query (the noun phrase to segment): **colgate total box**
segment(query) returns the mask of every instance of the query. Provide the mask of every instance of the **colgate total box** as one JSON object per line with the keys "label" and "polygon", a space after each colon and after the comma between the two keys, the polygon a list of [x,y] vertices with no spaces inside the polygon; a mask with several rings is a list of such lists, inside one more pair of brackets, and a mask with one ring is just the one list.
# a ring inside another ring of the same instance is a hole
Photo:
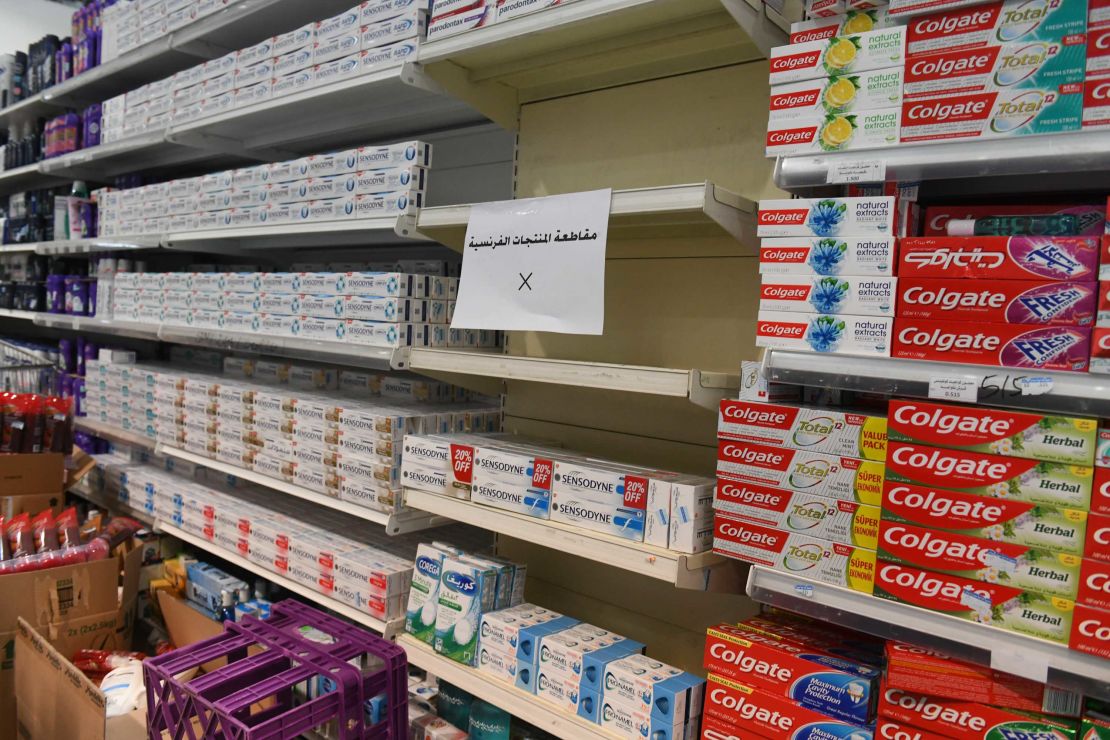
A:
{"label": "colgate total box", "polygon": [[715,514],[713,552],[753,564],[785,572],[795,576],[867,593],[871,593],[875,564],[875,551],[758,525],[718,510]]}
{"label": "colgate total box", "polygon": [[818,275],[889,276],[893,274],[896,241],[894,237],[802,237],[765,238],[760,241],[760,274],[788,275]]}
{"label": "colgate total box", "polygon": [[1071,634],[1076,606],[1073,601],[1001,584],[983,582],[879,560],[877,564],[874,589],[875,596],[943,613],[956,618],[993,626],[1067,645]]}
{"label": "colgate total box", "polygon": [[812,19],[791,23],[789,43],[794,44],[825,40],[833,37],[881,29],[905,24],[890,16],[885,7],[876,9],[848,11],[844,14],[827,17],[810,17]]}
{"label": "colgate total box", "polygon": [[1088,510],[1091,500],[1093,468],[1052,463],[957,450],[943,449],[892,441],[888,445],[885,475],[887,480],[918,485],[1073,509]]}
{"label": "colgate total box", "polygon": [[760,310],[757,322],[756,345],[762,347],[824,353],[889,357],[893,319],[887,317],[838,315]]}
{"label": "colgate total box", "polygon": [[[1090,325],[1094,322],[1096,302],[1096,283],[1019,280],[956,280],[933,278],[929,279],[903,279],[898,286],[898,316],[909,318],[1018,324],[1069,325]],[[1106,317],[1110,323],[1110,306]]]}
{"label": "colgate total box", "polygon": [[1099,240],[1092,237],[1001,237],[907,237],[900,241],[899,277],[903,279],[930,278],[982,278],[1016,280],[1092,281],[1096,279],[1099,261]]}
{"label": "colgate total box", "polygon": [[907,55],[911,57],[948,50],[989,47],[1005,43],[1054,41],[1072,35],[1085,35],[1087,24],[1087,3],[1082,0],[1041,0],[1032,3],[1027,0],[998,0],[988,3],[978,3],[973,7],[951,10],[957,3],[943,2],[924,3],[919,0],[897,0],[889,9],[896,15],[904,11],[895,7],[912,3],[921,7],[930,4],[945,11],[907,20]]}
{"label": "colgate total box", "polygon": [[891,357],[979,365],[1079,372],[1086,370],[1090,362],[1091,344],[1091,331],[1090,327],[1060,326],[1036,327],[1019,324],[983,324],[968,322],[898,318],[895,322],[894,334],[891,345]]}
{"label": "colgate total box", "polygon": [[[770,739],[784,738],[852,737],[857,733],[867,737],[871,734],[859,726],[835,720],[786,698],[710,673],[707,679],[703,716],[726,725],[721,731],[727,737],[743,737],[751,733]],[[703,735],[709,727],[703,721]]]}
{"label": "colgate total box", "polygon": [[882,68],[901,67],[904,61],[906,36],[904,27],[892,27],[855,34],[771,48],[770,59],[770,84],[774,86],[837,74],[860,73]]}
{"label": "colgate total box", "polygon": [[1076,738],[1075,722],[1058,720],[1035,714],[1027,714],[971,702],[919,694],[883,685],[878,710],[881,716],[951,738],[966,740],[985,740],[992,738]]}
{"label": "colgate total box", "polygon": [[1068,644],[1071,649],[1093,655],[1110,660],[1110,612],[1092,608],[1082,605],[1076,605],[1075,610],[1072,633]]}
{"label": "colgate total box", "polygon": [[[873,717],[880,671],[873,667],[782,642],[771,636],[730,624],[721,624],[708,628],[702,664],[710,673],[772,695],[785,697],[808,709],[861,726],[869,723]],[[707,699],[711,689],[707,686]]]}
{"label": "colgate total box", "polygon": [[969,451],[1087,466],[1093,463],[1097,441],[1098,421],[1088,418],[1059,416],[974,406],[960,406],[927,401],[894,399],[890,401],[887,431],[890,439]]}
{"label": "colgate total box", "polygon": [[1046,89],[1003,89],[999,91],[950,95],[922,100],[904,101],[902,108],[901,144],[958,139],[981,140],[1017,136],[1072,132],[1082,129],[1084,97],[1084,84],[1076,83],[1058,88]]}
{"label": "colgate total box", "polygon": [[786,276],[763,275],[761,281],[760,310],[795,312],[811,312],[834,315],[879,316],[893,316],[897,287],[897,278],[838,276],[815,277],[790,275]]}
{"label": "colgate total box", "polygon": [[800,491],[826,497],[877,506],[881,499],[884,476],[884,464],[877,461],[870,461],[743,441],[721,440],[718,447],[717,473],[719,478],[732,481]]}
{"label": "colgate total box", "polygon": [[720,402],[717,431],[719,439],[728,439],[774,446],[786,446],[798,449],[869,460],[886,460],[886,417],[852,413],[828,409],[725,399]]}
{"label": "colgate total box", "polygon": [[767,199],[759,201],[757,237],[780,237],[885,236],[893,235],[894,198],[889,196],[878,197],[805,199]]}

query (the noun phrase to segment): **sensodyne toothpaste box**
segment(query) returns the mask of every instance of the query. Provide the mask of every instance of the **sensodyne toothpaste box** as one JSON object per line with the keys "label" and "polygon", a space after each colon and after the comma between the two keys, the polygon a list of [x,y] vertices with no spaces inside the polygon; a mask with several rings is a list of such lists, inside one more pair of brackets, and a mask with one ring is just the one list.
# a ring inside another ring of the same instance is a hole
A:
{"label": "sensodyne toothpaste box", "polygon": [[474,449],[474,461],[471,494],[471,500],[489,506],[544,519],[550,518],[551,496],[554,462],[550,457],[527,450],[519,450],[504,446],[495,445],[491,446],[477,445]]}
{"label": "sensodyne toothpaste box", "polygon": [[768,311],[805,312],[836,315],[894,316],[897,294],[897,277],[874,277],[832,276],[816,277],[797,275],[762,275],[759,309]]}

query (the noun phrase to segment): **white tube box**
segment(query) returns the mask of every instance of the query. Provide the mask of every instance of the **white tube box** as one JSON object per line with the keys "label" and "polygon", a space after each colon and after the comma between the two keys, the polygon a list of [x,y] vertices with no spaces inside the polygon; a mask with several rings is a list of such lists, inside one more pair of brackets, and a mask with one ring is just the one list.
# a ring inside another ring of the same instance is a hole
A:
{"label": "white tube box", "polygon": [[889,276],[893,274],[895,259],[896,241],[894,237],[867,237],[863,236],[827,237],[799,236],[762,239],[760,249],[760,273],[766,275],[828,275]]}
{"label": "white tube box", "polygon": [[813,313],[796,313],[761,310],[758,315],[756,344],[761,347],[829,353],[890,357],[893,319],[888,317],[851,316],[837,316]]}
{"label": "white tube box", "polygon": [[893,236],[894,210],[894,198],[890,196],[874,197],[761,200],[759,204],[757,234],[761,237],[794,237],[805,236],[828,237],[851,236]]}
{"label": "white tube box", "polygon": [[868,277],[834,276],[815,277],[792,275],[762,275],[760,310],[795,312],[812,312],[837,315],[893,316],[895,310],[897,278],[889,277]]}

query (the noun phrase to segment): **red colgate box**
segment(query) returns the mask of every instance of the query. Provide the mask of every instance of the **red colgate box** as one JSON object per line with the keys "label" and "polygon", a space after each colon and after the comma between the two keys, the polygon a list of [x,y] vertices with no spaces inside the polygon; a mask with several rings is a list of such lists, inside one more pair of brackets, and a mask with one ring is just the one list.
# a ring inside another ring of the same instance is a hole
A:
{"label": "red colgate box", "polygon": [[947,736],[940,735],[916,728],[904,723],[898,722],[885,717],[880,717],[877,721],[876,729],[874,737],[883,740],[950,740]]}
{"label": "red colgate box", "polygon": [[1106,280],[1101,280],[1097,286],[1097,292],[1096,327],[1110,327],[1110,281]]}
{"label": "red colgate box", "polygon": [[882,462],[863,460],[783,447],[731,440],[723,440],[719,442],[717,470],[718,477],[727,480],[793,490],[832,498],[877,506],[881,500],[884,466]]}
{"label": "red colgate box", "polygon": [[817,648],[830,655],[839,656],[856,662],[882,668],[885,640],[824,622],[815,624],[793,619],[794,615],[776,613],[773,617],[763,616],[749,617],[738,624],[743,628],[758,631],[805,649]]}
{"label": "red colgate box", "polygon": [[1110,612],[1097,609],[1082,605],[1076,605],[1072,633],[1068,645],[1072,649],[1106,659],[1110,659]]}
{"label": "red colgate box", "polygon": [[1087,2],[1067,0],[1040,0],[1032,4],[1026,0],[997,0],[987,3],[964,0],[894,0],[890,5],[890,13],[895,16],[909,12],[936,11],[907,21],[907,56],[936,53],[945,50],[989,47],[1004,42],[1031,42],[1058,39],[1069,35],[1085,33],[1087,24]]}
{"label": "red colgate box", "polygon": [[1019,324],[996,324],[903,318],[896,318],[889,356],[896,358],[1005,367],[1081,372],[1087,369],[1091,359],[1091,331],[1090,327],[1060,326],[1035,327]]}
{"label": "red colgate box", "polygon": [[1110,328],[1097,328],[1092,331],[1091,344],[1090,372],[1100,374],[1110,374]]}
{"label": "red colgate box", "polygon": [[1093,486],[1090,509],[1091,513],[1096,514],[1110,514],[1110,468],[1106,467],[1096,467],[1095,469]]}
{"label": "red colgate box", "polygon": [[1085,548],[1085,557],[1104,562],[1110,563],[1110,515],[1104,514],[1090,514],[1087,529],[1087,540]]}
{"label": "red colgate box", "polygon": [[1085,606],[1102,610],[1110,611],[1110,563],[1102,562],[1091,559],[1084,559],[1082,568],[1079,591],[1076,602]]}
{"label": "red colgate box", "polygon": [[1094,281],[1097,277],[1100,242],[1094,237],[975,236],[971,237],[906,237],[900,240],[898,275],[902,280],[924,278],[981,278],[1019,280]]}
{"label": "red colgate box", "polygon": [[1110,235],[1103,235],[1101,242],[1100,264],[1099,275],[1099,279],[1103,279],[1110,280]]}
{"label": "red colgate box", "polygon": [[1037,714],[1008,710],[977,703],[920,694],[883,685],[879,703],[880,716],[959,740],[987,740],[992,738],[1051,738],[1063,740],[1076,737],[1075,723],[1064,720],[1057,720]]}
{"label": "red colgate box", "polygon": [[925,209],[924,237],[948,237],[947,227],[950,220],[972,220],[1000,216],[1072,215],[1077,219],[1078,229],[1076,236],[1099,237],[1103,235],[1106,210],[1104,203],[1099,205],[1067,204],[1037,205],[968,205],[930,206]]}
{"label": "red colgate box", "polygon": [[775,739],[786,737],[802,739],[847,736],[854,732],[865,732],[859,726],[839,721],[780,696],[711,673],[707,678],[706,693],[702,716],[726,724],[725,737],[743,737],[752,733],[764,738]]}
{"label": "red colgate box", "polygon": [[[935,278],[931,279],[903,279],[898,286],[897,317],[1018,324],[1063,325],[1091,325],[1094,321],[1096,310],[1096,284],[1092,282],[1074,282],[1007,280],[955,280]],[[1106,319],[1110,322],[1110,306]]]}
{"label": "red colgate box", "polygon": [[898,442],[889,442],[886,466],[886,480],[961,491],[968,493],[1042,504],[1063,508],[1086,510],[1090,508],[1093,468],[1043,462]]}
{"label": "red colgate box", "polygon": [[829,454],[874,460],[884,460],[886,453],[886,417],[843,412],[822,408],[813,408],[727,399],[720,402],[718,418],[718,437],[773,446],[786,446]]}

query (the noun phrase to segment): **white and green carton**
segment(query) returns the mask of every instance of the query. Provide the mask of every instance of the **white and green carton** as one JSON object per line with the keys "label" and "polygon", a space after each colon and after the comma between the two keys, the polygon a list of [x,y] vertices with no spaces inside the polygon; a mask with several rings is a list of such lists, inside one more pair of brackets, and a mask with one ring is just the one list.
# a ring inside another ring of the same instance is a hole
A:
{"label": "white and green carton", "polygon": [[478,563],[463,556],[451,556],[444,560],[441,574],[433,644],[437,652],[465,665],[474,665],[479,635],[479,627],[483,614],[495,610],[498,572],[497,567]]}

